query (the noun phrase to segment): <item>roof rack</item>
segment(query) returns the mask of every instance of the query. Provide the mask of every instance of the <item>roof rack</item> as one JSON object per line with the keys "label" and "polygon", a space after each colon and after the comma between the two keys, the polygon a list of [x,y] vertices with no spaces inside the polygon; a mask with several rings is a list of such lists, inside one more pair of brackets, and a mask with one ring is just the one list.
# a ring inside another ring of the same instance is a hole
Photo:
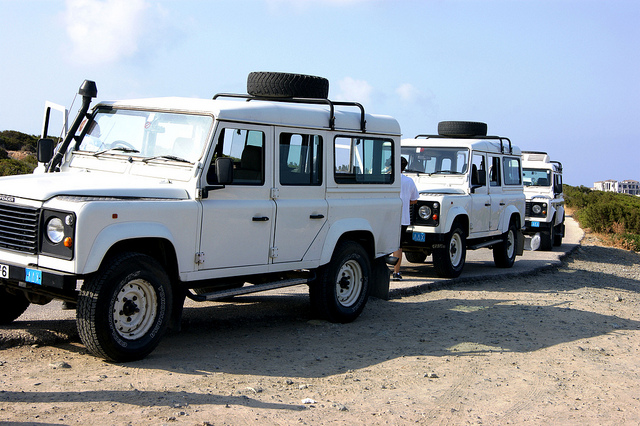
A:
{"label": "roof rack", "polygon": [[508,154],[513,154],[512,144],[509,138],[496,136],[470,136],[458,137],[442,135],[437,135],[419,134],[413,139],[423,138],[430,139],[428,138],[455,139],[463,139],[494,140],[500,140],[500,150],[503,155],[505,152],[504,141],[508,141]]}
{"label": "roof rack", "polygon": [[266,101],[314,104],[318,105],[322,104],[329,105],[330,111],[329,126],[331,130],[335,130],[335,106],[353,106],[360,109],[360,126],[362,132],[366,132],[366,123],[364,107],[359,103],[355,102],[341,101],[332,101],[328,99],[320,98],[302,98],[292,97],[288,98],[276,97],[259,97],[246,94],[218,93],[212,98],[215,100],[220,97],[239,98],[249,101],[255,100]]}

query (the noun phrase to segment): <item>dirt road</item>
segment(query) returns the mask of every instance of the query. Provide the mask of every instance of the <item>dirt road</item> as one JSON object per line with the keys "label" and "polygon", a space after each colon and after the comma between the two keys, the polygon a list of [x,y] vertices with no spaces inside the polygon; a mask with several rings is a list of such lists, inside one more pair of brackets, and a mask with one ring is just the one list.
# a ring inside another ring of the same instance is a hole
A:
{"label": "dirt road", "polygon": [[[640,424],[640,293],[640,256],[636,253],[585,244],[558,268],[528,276],[470,282],[388,301],[371,300],[362,316],[352,324],[338,325],[310,319],[308,300],[303,294],[254,296],[198,308],[187,308],[185,331],[167,336],[147,359],[129,364],[109,364],[88,354],[77,340],[57,346],[21,346],[0,351],[0,421],[40,424],[146,424],[237,425],[258,422],[265,424],[600,424]],[[208,310],[204,315],[190,315],[191,309]]]}

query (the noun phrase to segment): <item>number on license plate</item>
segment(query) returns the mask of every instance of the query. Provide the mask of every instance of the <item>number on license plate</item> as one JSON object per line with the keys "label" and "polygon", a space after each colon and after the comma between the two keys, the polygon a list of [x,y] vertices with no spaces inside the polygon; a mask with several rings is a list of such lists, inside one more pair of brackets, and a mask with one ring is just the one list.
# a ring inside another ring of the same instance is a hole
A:
{"label": "number on license plate", "polygon": [[8,265],[0,264],[0,278],[7,279],[9,278],[9,267]]}
{"label": "number on license plate", "polygon": [[413,232],[412,235],[412,240],[418,242],[425,242],[425,235],[427,234],[420,232]]}
{"label": "number on license plate", "polygon": [[41,285],[42,283],[42,272],[38,270],[29,269],[25,269],[25,281],[28,282],[35,284]]}
{"label": "number on license plate", "polygon": [[540,226],[540,222],[538,221],[532,221],[531,224],[532,227],[538,227]]}

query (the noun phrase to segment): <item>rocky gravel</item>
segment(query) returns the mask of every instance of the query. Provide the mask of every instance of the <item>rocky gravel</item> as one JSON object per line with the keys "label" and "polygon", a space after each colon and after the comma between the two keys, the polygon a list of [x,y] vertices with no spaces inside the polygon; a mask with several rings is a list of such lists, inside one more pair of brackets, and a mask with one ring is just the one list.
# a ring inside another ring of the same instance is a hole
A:
{"label": "rocky gravel", "polygon": [[[307,298],[301,295],[257,295],[200,307],[206,315],[191,315],[187,308],[184,331],[166,336],[157,350],[144,360],[125,364],[107,363],[87,353],[76,337],[49,345],[16,346],[0,351],[0,422],[36,424],[189,424],[193,425],[290,424],[640,424],[640,302],[640,254],[602,246],[589,236],[559,267],[524,276],[457,283],[388,301],[372,299],[360,319],[344,326],[311,319]],[[57,333],[56,324],[34,325],[42,333]]]}

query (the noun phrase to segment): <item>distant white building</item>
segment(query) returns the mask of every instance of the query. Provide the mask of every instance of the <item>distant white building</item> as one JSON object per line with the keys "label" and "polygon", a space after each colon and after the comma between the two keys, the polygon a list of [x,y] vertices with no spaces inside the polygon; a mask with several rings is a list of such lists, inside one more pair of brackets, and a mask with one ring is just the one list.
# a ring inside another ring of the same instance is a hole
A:
{"label": "distant white building", "polygon": [[640,196],[640,182],[633,180],[628,180],[618,181],[609,179],[611,180],[598,181],[594,183],[594,189],[602,191],[611,192],[621,193],[633,195]]}

